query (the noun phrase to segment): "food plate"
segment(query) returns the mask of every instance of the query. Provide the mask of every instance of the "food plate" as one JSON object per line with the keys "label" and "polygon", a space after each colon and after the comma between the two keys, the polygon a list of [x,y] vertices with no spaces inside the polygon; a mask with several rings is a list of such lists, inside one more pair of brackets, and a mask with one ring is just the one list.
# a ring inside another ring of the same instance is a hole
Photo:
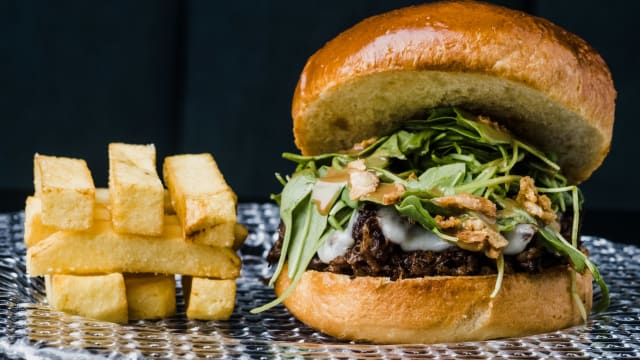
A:
{"label": "food plate", "polygon": [[93,321],[50,310],[43,302],[45,298],[43,280],[26,276],[24,259],[25,249],[22,243],[23,213],[0,214],[0,353],[9,358],[108,358],[112,359],[153,357],[164,358],[337,358],[394,359],[409,358],[435,359],[456,358],[572,358],[640,358],[640,247],[617,244],[601,238],[582,237],[611,289],[611,306],[607,312],[594,315],[586,325],[541,335],[493,341],[430,345],[379,345],[344,342],[314,331],[296,320],[281,306],[260,314],[250,314],[249,310],[274,298],[272,290],[264,284],[271,271],[263,259],[276,236],[279,219],[277,206],[269,204],[239,204],[238,219],[249,228],[250,234],[241,252],[244,263],[241,277],[238,281],[236,310],[228,322],[186,320],[182,292],[178,291],[178,315],[160,321],[132,321],[125,325]]}

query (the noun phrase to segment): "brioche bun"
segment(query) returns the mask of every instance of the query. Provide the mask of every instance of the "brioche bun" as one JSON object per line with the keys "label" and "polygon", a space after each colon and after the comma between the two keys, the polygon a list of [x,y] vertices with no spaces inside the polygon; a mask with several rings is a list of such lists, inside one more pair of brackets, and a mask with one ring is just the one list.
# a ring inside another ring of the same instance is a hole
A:
{"label": "brioche bun", "polygon": [[442,106],[458,106],[503,123],[517,135],[543,150],[556,153],[565,174],[573,183],[585,180],[602,162],[610,147],[616,94],[609,70],[600,55],[583,40],[547,21],[521,12],[479,2],[445,2],[405,8],[366,19],[330,41],[309,59],[301,75],[293,98],[292,111],[296,144],[304,155],[314,155],[349,148],[355,143],[373,136],[384,135],[398,128],[404,120],[419,116],[429,109]]}
{"label": "brioche bun", "polygon": [[[494,299],[490,298],[496,282],[496,276],[446,276],[415,278],[392,281],[388,278],[374,277],[353,277],[328,272],[306,271],[293,292],[284,300],[284,304],[294,316],[304,323],[322,332],[338,338],[369,341],[377,343],[425,343],[454,342],[520,336],[551,331],[579,324],[583,321],[570,292],[571,283],[569,267],[555,267],[535,275],[521,273],[505,275],[500,292]],[[583,275],[577,274],[577,291],[588,313],[592,304],[592,278],[588,272]],[[276,283],[275,290],[278,296],[291,284],[285,267]]]}

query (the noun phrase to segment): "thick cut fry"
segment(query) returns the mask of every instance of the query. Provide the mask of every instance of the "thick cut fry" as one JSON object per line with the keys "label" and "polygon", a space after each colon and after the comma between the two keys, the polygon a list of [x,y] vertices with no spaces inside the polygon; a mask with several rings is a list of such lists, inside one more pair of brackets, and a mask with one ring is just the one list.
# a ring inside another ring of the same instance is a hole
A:
{"label": "thick cut fry", "polygon": [[[58,231],[55,227],[44,225],[41,220],[42,209],[41,208],[41,199],[36,197],[31,196],[27,198],[25,210],[24,239],[25,245],[28,248]],[[110,213],[106,206],[106,205],[96,202],[93,215],[94,219],[94,224],[97,222],[110,222]]]}
{"label": "thick cut fry", "polygon": [[208,246],[194,243],[184,240],[180,228],[173,226],[167,226],[162,236],[154,237],[118,233],[113,230],[109,223],[97,222],[90,230],[83,232],[58,231],[27,250],[27,270],[31,276],[60,273],[77,274],[89,274],[118,272],[172,274],[180,273],[189,275],[227,279],[233,279],[239,276],[240,260],[232,249]]}
{"label": "thick cut fry", "polygon": [[155,147],[151,145],[134,145],[118,143],[110,143],[109,148],[109,179],[110,203],[113,224],[116,231],[125,233],[147,235],[161,235],[163,227],[164,205],[164,189],[156,171],[155,162]]}
{"label": "thick cut fry", "polygon": [[234,280],[222,280],[197,277],[182,276],[182,282],[184,295],[187,308],[186,312],[187,318],[203,320],[227,320],[233,312],[235,304],[236,284]]}
{"label": "thick cut fry", "polygon": [[26,201],[25,212],[24,235],[25,247],[31,247],[41,240],[49,236],[57,231],[56,228],[42,224],[41,217],[41,202],[39,198],[33,196],[29,196]]}
{"label": "thick cut fry", "polygon": [[236,210],[237,200],[235,195],[226,182],[211,154],[188,154],[168,157],[164,160],[163,171],[164,179],[171,195],[173,206],[183,226],[186,235],[191,235],[198,231],[225,223],[236,224]]}
{"label": "thick cut fry", "polygon": [[41,220],[43,224],[66,230],[84,230],[89,228],[93,221],[93,211],[95,200],[95,187],[91,174],[85,161],[81,159],[48,156],[36,154],[34,158],[34,177],[35,195],[42,200],[42,210]]}
{"label": "thick cut fry", "polygon": [[107,188],[96,188],[95,197],[96,204],[101,204],[109,206],[109,200],[110,202],[109,195],[109,189]]}
{"label": "thick cut fry", "polygon": [[[109,201],[110,203],[110,194],[108,188],[96,188],[96,204],[101,204],[106,206],[110,206]],[[175,214],[171,204],[170,193],[165,188],[164,193],[164,210],[165,214]]]}
{"label": "thick cut fry", "polygon": [[176,310],[175,283],[174,275],[133,274],[132,274],[124,274],[128,307],[129,320],[154,319],[169,317],[175,314]]}
{"label": "thick cut fry", "polygon": [[48,301],[54,309],[102,321],[119,322],[128,322],[128,307],[124,280],[122,274],[115,273],[106,275],[83,276],[79,275],[53,275],[45,277],[45,283]]}
{"label": "thick cut fry", "polygon": [[[223,224],[218,227],[201,231],[185,239],[188,241],[204,245],[222,247],[232,247],[236,250],[240,248],[247,235],[247,230],[240,224]],[[41,213],[41,203],[40,199],[32,196],[27,198],[25,210],[24,239],[26,248],[33,247],[36,243],[59,231],[55,228],[43,225],[40,219]],[[103,190],[107,190],[106,196],[108,197],[108,189],[96,189],[96,203],[94,213],[94,223],[105,222],[110,222],[111,216],[109,211],[105,202],[101,201],[104,196]],[[180,223],[175,215],[165,215],[164,222],[166,230],[172,233],[180,233],[182,232]]]}
{"label": "thick cut fry", "polygon": [[236,250],[240,249],[244,243],[244,242],[248,236],[248,230],[244,225],[237,223],[234,227],[234,241],[233,248]]}
{"label": "thick cut fry", "polygon": [[[184,235],[186,240],[199,244],[220,247],[226,247],[230,248],[233,247],[235,240],[235,223],[224,223],[215,226],[206,228],[195,232],[189,235]],[[168,215],[164,218],[168,225],[174,225],[183,229],[177,216],[173,215]]]}

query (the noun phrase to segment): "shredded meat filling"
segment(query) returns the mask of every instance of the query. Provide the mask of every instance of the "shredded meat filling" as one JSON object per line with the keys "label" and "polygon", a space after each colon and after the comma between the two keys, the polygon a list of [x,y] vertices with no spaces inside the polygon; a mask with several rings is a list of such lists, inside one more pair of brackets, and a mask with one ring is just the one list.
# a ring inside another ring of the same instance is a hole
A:
{"label": "shredded meat filling", "polygon": [[[326,271],[353,276],[382,276],[394,279],[430,276],[451,276],[496,274],[496,264],[494,259],[489,258],[482,253],[462,249],[456,246],[448,248],[441,252],[425,251],[403,252],[399,246],[387,240],[382,233],[377,216],[377,208],[372,205],[366,205],[360,211],[353,229],[354,246],[343,255],[336,258],[328,264],[322,263],[316,255],[309,265],[309,270]],[[555,255],[533,241],[519,254],[504,257],[506,273],[522,272],[537,273],[549,267],[567,263],[566,259]],[[279,240],[274,245],[267,260],[275,264],[279,259],[284,232],[281,225]],[[559,220],[565,236],[570,233],[572,218],[571,213],[561,216]],[[436,221],[449,221],[450,218],[439,217]]]}

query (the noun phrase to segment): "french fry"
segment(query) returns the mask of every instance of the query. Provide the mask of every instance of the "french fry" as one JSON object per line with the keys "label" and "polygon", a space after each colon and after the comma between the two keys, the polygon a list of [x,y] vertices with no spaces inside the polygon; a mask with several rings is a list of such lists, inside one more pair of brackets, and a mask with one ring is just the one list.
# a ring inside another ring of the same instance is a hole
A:
{"label": "french fry", "polygon": [[114,322],[128,322],[128,310],[124,279],[122,274],[114,273],[113,274],[84,276],[74,275],[53,275],[45,277],[45,285],[48,299],[50,306],[57,310],[98,320]]}
{"label": "french fry", "polygon": [[[225,247],[229,248],[233,247],[235,240],[235,223],[224,223],[215,226],[206,228],[195,232],[189,235],[184,234],[186,240],[199,244],[218,247]],[[182,229],[179,219],[176,215],[168,215],[164,218],[167,224],[178,226]]]}
{"label": "french fry", "polygon": [[144,235],[161,235],[163,227],[164,205],[164,189],[156,171],[155,162],[156,154],[154,145],[134,145],[119,143],[110,143],[109,148],[109,176],[110,204],[114,228],[119,232]]}
{"label": "french fry", "polygon": [[176,306],[175,279],[174,275],[133,274],[124,274],[129,318],[130,320],[151,319],[155,319],[173,316],[176,311]]}
{"label": "french fry", "polygon": [[[41,222],[42,210],[41,199],[36,197],[31,196],[27,198],[25,210],[24,238],[25,246],[28,248],[34,245],[40,241],[48,237],[59,230],[57,228],[45,225]],[[94,222],[110,222],[110,213],[106,206],[106,205],[96,202],[93,215],[94,219]]]}
{"label": "french fry", "polygon": [[[240,224],[221,224],[219,227],[207,229],[196,233],[185,240],[198,244],[221,247],[233,247],[235,250],[239,249],[247,235],[246,229]],[[35,244],[59,230],[53,227],[43,225],[40,219],[41,215],[41,199],[31,196],[27,198],[25,210],[24,239],[26,248],[34,246]],[[104,189],[96,188],[96,201],[94,213],[94,223],[103,222],[110,222],[111,216],[104,199],[108,197],[108,189]],[[179,233],[182,231],[178,218],[174,215],[165,215],[164,220],[165,228],[172,233]]]}
{"label": "french fry", "polygon": [[[106,206],[104,207],[108,207],[110,202],[109,198],[110,194],[108,188],[96,188],[96,204],[101,204]],[[171,204],[170,193],[165,188],[164,193],[164,211],[165,215],[175,214]]]}
{"label": "french fry", "polygon": [[237,200],[235,195],[226,182],[211,154],[188,154],[167,157],[164,162],[163,169],[163,177],[171,195],[173,207],[184,229],[186,235],[190,236],[199,231],[226,223],[236,224],[236,210]]}
{"label": "french fry", "polygon": [[91,174],[85,161],[80,159],[48,156],[38,154],[34,155],[34,177],[35,195],[41,199],[42,214],[41,221],[45,225],[67,230],[86,230],[93,224],[93,212],[95,200],[95,188]]}
{"label": "french fry", "polygon": [[104,205],[109,206],[110,198],[109,199],[110,194],[108,188],[96,188],[95,196],[95,200],[96,204],[100,204]]}
{"label": "french fry", "polygon": [[233,249],[237,250],[241,248],[244,243],[244,242],[248,236],[248,230],[244,225],[237,223],[234,227],[234,240]]}
{"label": "french fry", "polygon": [[[172,316],[176,310],[174,273],[183,274],[188,318],[223,320],[231,316],[235,303],[235,280],[240,274],[241,262],[234,250],[240,247],[247,236],[247,229],[236,223],[236,196],[227,184],[210,154],[176,156],[166,159],[163,167],[169,190],[164,190],[155,169],[155,149],[153,145],[109,144],[109,188],[96,188],[84,160],[50,157],[38,155],[34,158],[34,174],[35,196],[27,198],[25,210],[25,243],[27,247],[27,271],[32,276],[44,275],[48,301],[56,309],[100,320],[124,322],[130,319],[152,319]],[[58,221],[51,225],[44,222],[46,197],[69,205],[65,208],[56,203],[51,214],[77,220],[79,212],[90,222],[80,229]],[[64,178],[65,173],[77,178],[83,165],[90,182],[89,193],[79,191],[82,179]],[[83,199],[73,199],[74,191],[89,199],[90,205],[77,203]]]}
{"label": "french fry", "polygon": [[236,284],[235,280],[223,280],[198,277],[182,276],[182,283],[184,296],[187,309],[186,312],[187,318],[203,320],[227,320],[233,312],[235,304]]}
{"label": "french fry", "polygon": [[41,202],[39,198],[33,196],[29,196],[26,201],[25,212],[24,235],[25,247],[31,247],[41,240],[44,239],[57,231],[55,227],[44,225],[41,220]]}
{"label": "french fry", "polygon": [[241,261],[232,249],[197,244],[184,240],[181,228],[174,226],[167,226],[161,236],[155,237],[118,233],[112,229],[111,224],[104,222],[97,222],[91,229],[83,232],[58,231],[27,250],[27,270],[31,276],[60,273],[77,274],[113,273],[117,272],[173,274],[179,273],[196,276],[233,279],[239,276]]}

